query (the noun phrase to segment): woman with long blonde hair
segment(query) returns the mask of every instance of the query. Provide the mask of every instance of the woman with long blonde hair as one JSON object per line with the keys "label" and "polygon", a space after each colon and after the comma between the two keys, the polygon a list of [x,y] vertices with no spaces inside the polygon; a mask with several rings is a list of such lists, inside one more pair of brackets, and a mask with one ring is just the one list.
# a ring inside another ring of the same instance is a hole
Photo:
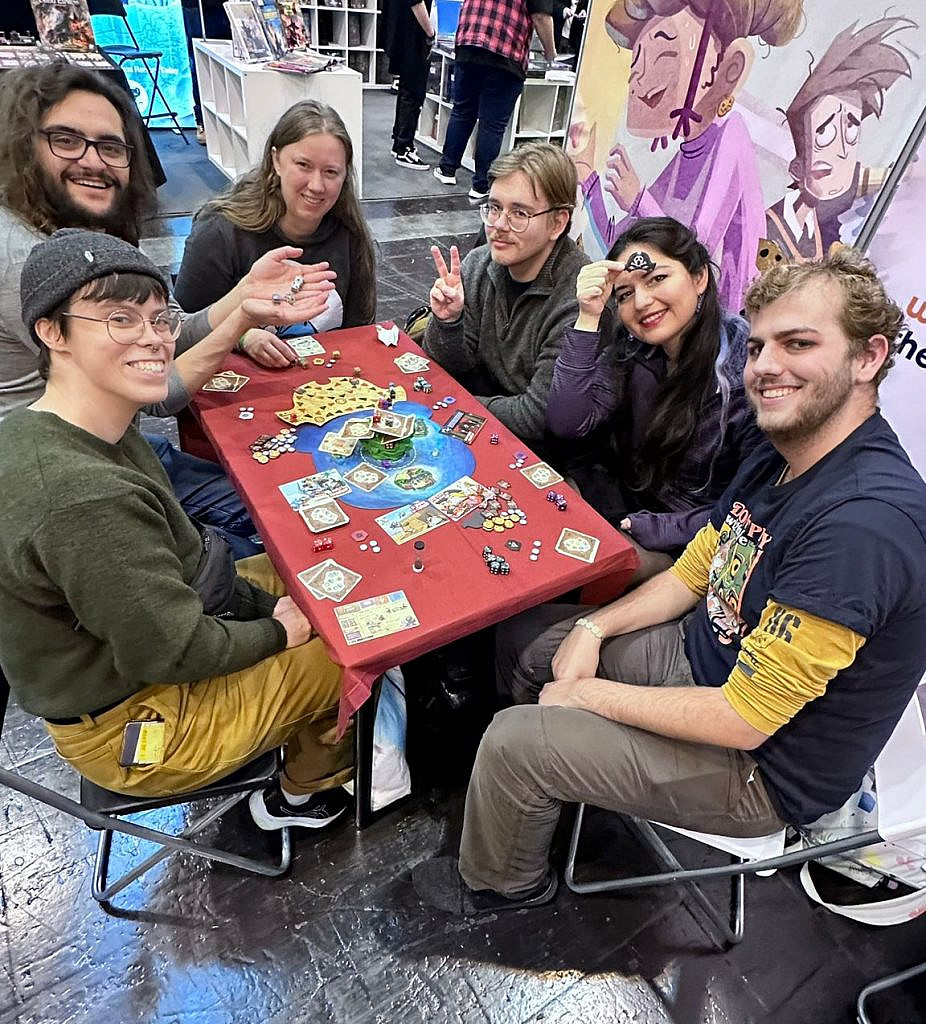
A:
{"label": "woman with long blonde hair", "polygon": [[[359,206],[351,138],[335,109],[311,99],[296,104],[283,114],[268,137],[260,164],[199,210],[187,243],[175,289],[175,298],[188,313],[207,306],[245,276],[255,258],[284,244],[302,248],[301,262],[307,264],[327,263],[337,277],[326,311],[297,333],[371,324],[375,316],[376,296],[373,243]],[[286,366],[294,356],[282,337],[265,329],[250,329],[242,338],[238,347],[264,366]]]}

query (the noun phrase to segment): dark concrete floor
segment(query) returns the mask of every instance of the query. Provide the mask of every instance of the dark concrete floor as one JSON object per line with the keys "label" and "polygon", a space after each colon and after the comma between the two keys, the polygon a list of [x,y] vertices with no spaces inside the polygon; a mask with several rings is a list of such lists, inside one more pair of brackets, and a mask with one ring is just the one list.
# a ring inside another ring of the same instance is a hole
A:
{"label": "dark concrete floor", "polygon": [[[409,757],[413,775],[413,796],[358,835],[346,821],[323,833],[298,837],[290,877],[272,882],[185,857],[169,859],[116,899],[122,910],[108,915],[89,896],[94,836],[79,823],[34,801],[4,793],[0,823],[0,1011],[1,1023],[238,1024],[335,1021],[339,1024],[591,1024],[850,1024],[857,991],[868,981],[919,962],[926,951],[926,917],[893,928],[871,929],[831,914],[807,900],[792,871],[747,882],[747,939],[728,953],[715,947],[683,892],[670,888],[624,896],[576,897],[563,889],[547,908],[459,921],[421,907],[410,884],[410,869],[423,858],[456,850],[469,765],[488,711],[454,717],[426,699],[428,687],[410,687]],[[394,205],[390,217],[372,217],[374,232],[391,223],[395,239],[381,245],[379,315],[400,320],[425,297],[433,276],[426,247],[433,238],[447,245],[457,230],[438,230],[452,212],[441,199]],[[13,708],[0,741],[0,761],[71,795],[77,779],[57,758],[39,723]],[[624,871],[651,866],[639,845],[613,815],[592,816],[584,855],[598,868],[608,861]],[[871,1012],[878,1024],[913,1024],[926,1020],[926,985],[912,985],[872,1001]],[[243,852],[266,852],[269,841],[239,809],[210,837]],[[561,868],[571,811],[566,811],[553,862]],[[170,251],[170,225],[153,242]],[[114,857],[117,866],[139,856],[129,840],[129,854]],[[182,818],[179,811],[165,811],[161,823]],[[183,239],[183,222],[174,221],[175,236]]]}

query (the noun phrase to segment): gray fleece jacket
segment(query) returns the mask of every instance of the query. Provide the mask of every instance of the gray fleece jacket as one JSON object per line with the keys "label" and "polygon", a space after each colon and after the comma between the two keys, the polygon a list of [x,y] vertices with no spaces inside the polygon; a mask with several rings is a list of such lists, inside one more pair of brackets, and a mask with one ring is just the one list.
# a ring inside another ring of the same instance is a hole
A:
{"label": "gray fleece jacket", "polygon": [[[0,420],[14,408],[35,402],[44,392],[45,382],[38,372],[37,348],[21,318],[20,281],[24,263],[34,245],[45,238],[43,234],[22,220],[7,207],[0,205]],[[167,398],[162,402],[144,409],[152,416],[172,416],[189,403],[190,397],[176,371],[172,367]],[[210,333],[206,310],[186,318],[177,345],[178,353],[186,350]]]}
{"label": "gray fleece jacket", "polygon": [[565,328],[574,325],[578,310],[575,292],[577,271],[590,261],[565,234],[559,238],[537,277],[510,307],[507,287],[508,269],[492,262],[489,246],[480,246],[468,254],[460,265],[465,297],[463,317],[447,324],[432,317],[421,345],[427,354],[465,384],[468,376],[495,384],[489,394],[475,396],[503,423],[524,442],[534,442],[544,438],[547,402],[555,363]]}

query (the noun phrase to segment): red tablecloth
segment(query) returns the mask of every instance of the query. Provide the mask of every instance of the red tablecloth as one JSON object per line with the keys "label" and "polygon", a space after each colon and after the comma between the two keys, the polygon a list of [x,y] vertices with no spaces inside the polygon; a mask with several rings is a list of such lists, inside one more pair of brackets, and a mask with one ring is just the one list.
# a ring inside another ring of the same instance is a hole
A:
{"label": "red tablecloth", "polygon": [[[434,386],[431,394],[418,395],[411,389],[417,374],[402,374],[392,361],[403,352],[422,353],[412,340],[401,333],[397,347],[385,347],[372,326],[318,335],[328,352],[338,348],[342,356],[332,369],[313,365],[281,371],[263,369],[242,356],[230,355],[225,366],[251,378],[239,393],[198,392],[194,405],[205,433],[250,510],[272,562],[291,593],[324,640],[333,659],[344,667],[341,726],[368,697],[373,680],[387,668],[406,661],[607,574],[621,589],[638,564],[635,553],[625,539],[563,483],[554,486],[568,497],[568,510],[560,511],[546,499],[546,489],[535,488],[518,470],[509,468],[515,451],[530,451],[434,362],[424,374]],[[412,542],[397,546],[373,520],[389,509],[356,508],[339,498],[351,522],[332,531],[333,550],[313,553],[313,535],[283,498],[278,485],[316,472],[313,456],[296,451],[262,465],[253,460],[248,445],[260,434],[274,434],[287,425],[274,414],[292,406],[292,390],[309,380],[351,375],[354,366],[362,367],[361,377],[382,387],[392,380],[406,389],[409,399],[428,407],[443,396],[454,395],[457,404],[431,414],[442,425],[456,409],[489,416],[470,448],[477,464],[471,475],[481,484],[493,487],[500,478],[511,483],[511,494],[527,515],[527,525],[492,534],[450,522],[424,535],[425,551],[416,551]],[[296,577],[299,572],[330,557],[363,576],[343,604],[403,589],[420,622],[418,627],[352,646],[346,644],[330,600],[316,600]],[[566,526],[601,539],[593,564],[556,553],[555,542]],[[510,576],[491,576],[481,554],[487,542],[511,563]],[[381,543],[381,554],[361,550],[350,534],[361,528]],[[534,539],[543,541],[539,561],[528,560]],[[239,419],[240,406],[254,406],[253,420]],[[410,567],[417,556],[423,559],[425,570],[417,575]],[[510,539],[521,541],[522,549],[514,553],[503,545]],[[489,444],[492,432],[499,434],[500,444]],[[540,461],[529,453],[525,467]]]}

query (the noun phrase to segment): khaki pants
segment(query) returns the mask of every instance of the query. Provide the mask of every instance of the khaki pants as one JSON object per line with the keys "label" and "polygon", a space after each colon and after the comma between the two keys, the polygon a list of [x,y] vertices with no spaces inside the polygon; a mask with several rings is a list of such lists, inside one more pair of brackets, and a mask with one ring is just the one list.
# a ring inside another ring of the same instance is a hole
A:
{"label": "khaki pants", "polygon": [[[747,752],[666,738],[580,710],[524,704],[498,713],[481,741],[467,795],[459,869],[468,886],[509,894],[524,893],[540,884],[547,870],[549,846],[564,802],[581,802],[696,831],[742,837],[770,834],[783,827],[753,760]],[[593,609],[548,604],[518,616],[499,627],[496,646],[499,680],[521,701],[535,701],[542,685],[551,679],[550,664],[554,653],[578,616]],[[608,640],[603,645],[598,675],[637,685],[693,685],[691,670],[683,651],[683,623],[673,622]]]}
{"label": "khaki pants", "polygon": [[[341,692],[341,668],[330,661],[320,638],[315,638],[305,645],[283,651],[243,671],[186,684],[159,684],[148,686],[104,714],[70,725],[45,724],[59,754],[87,779],[107,789],[131,795],[151,796],[189,792],[227,776],[259,755],[285,743],[284,786],[291,793],[308,793],[332,788],[352,778],[352,733],[336,740],[338,709]],[[165,721],[165,756],[162,764],[133,767],[119,765],[125,723],[156,718]],[[238,573],[276,596],[286,592],[265,554],[238,562]]]}

